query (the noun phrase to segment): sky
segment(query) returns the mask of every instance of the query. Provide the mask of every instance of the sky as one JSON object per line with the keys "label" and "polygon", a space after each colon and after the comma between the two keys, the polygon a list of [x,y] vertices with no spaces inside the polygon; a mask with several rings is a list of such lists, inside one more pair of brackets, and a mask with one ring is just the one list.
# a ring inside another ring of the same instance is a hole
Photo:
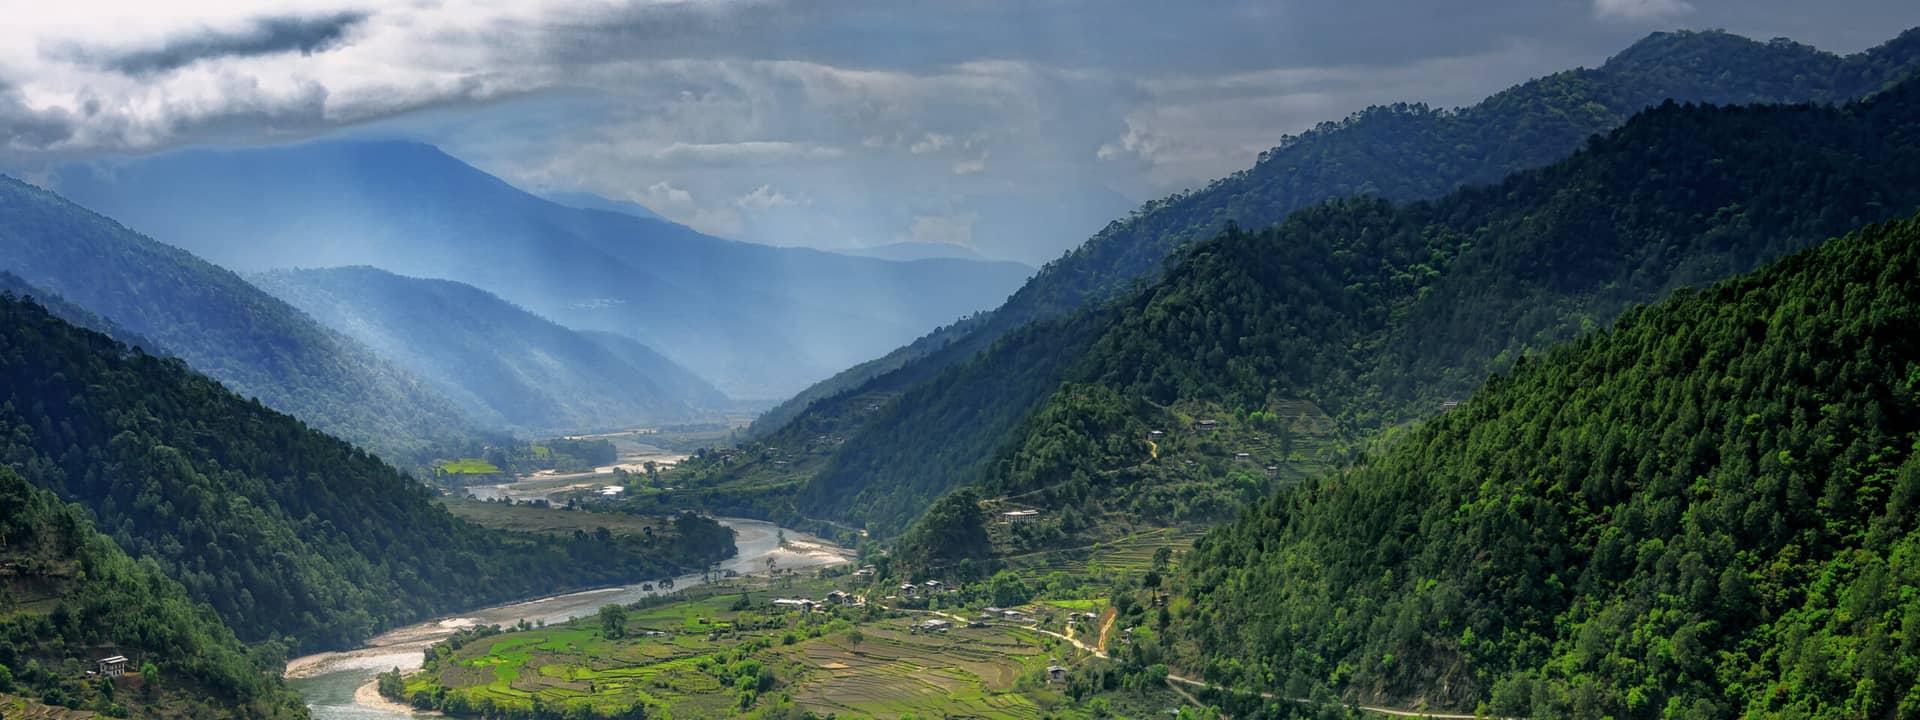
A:
{"label": "sky", "polygon": [[1863,50],[1920,23],[1920,4],[1909,0],[1216,0],[837,1],[831,0],[174,0],[165,2],[0,0],[0,165],[27,176],[60,162],[164,151],[188,146],[286,143],[326,136],[424,140],[529,190],[583,190],[639,204],[710,234],[772,244],[842,249],[911,241],[956,243],[985,255],[1038,265],[1056,257],[1138,204],[1242,169],[1285,136],[1381,102],[1412,101],[1456,107],[1532,77],[1599,62],[1653,30],[1719,28],[1761,39],[1785,36],[1843,54]]}

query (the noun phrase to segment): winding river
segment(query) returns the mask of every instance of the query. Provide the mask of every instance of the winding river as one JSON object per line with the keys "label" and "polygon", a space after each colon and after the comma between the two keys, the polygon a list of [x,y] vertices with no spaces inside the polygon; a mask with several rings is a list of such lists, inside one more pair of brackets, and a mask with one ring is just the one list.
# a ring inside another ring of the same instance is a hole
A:
{"label": "winding river", "polygon": [[[419,668],[424,648],[464,627],[486,624],[510,625],[522,619],[555,623],[591,614],[604,604],[633,602],[661,591],[648,591],[635,584],[512,603],[449,616],[393,630],[369,640],[361,649],[323,653],[293,659],[286,668],[288,683],[303,695],[317,720],[398,719],[420,717],[407,708],[383,701],[372,689],[375,674],[396,667],[406,670]],[[766,560],[773,557],[778,569],[795,569],[844,563],[850,559],[850,552],[818,537],[755,520],[720,518],[720,522],[736,531],[737,555],[721,566],[743,575],[767,571]],[[700,574],[676,577],[676,590],[701,584]]]}

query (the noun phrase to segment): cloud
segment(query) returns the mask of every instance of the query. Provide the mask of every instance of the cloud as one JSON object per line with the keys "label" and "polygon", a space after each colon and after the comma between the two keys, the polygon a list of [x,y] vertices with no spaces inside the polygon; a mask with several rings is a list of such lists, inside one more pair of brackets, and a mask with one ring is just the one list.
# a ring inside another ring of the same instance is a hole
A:
{"label": "cloud", "polygon": [[810,204],[802,200],[796,200],[774,189],[770,185],[762,184],[752,192],[742,196],[735,201],[735,205],[743,209],[755,211],[763,211],[776,208],[793,207]]}
{"label": "cloud", "polygon": [[983,152],[979,158],[959,161],[953,166],[952,171],[954,175],[971,175],[984,172],[987,168],[987,161],[990,156],[989,152]]}
{"label": "cloud", "polygon": [[66,141],[74,133],[73,120],[64,112],[57,109],[42,111],[27,107],[18,90],[0,80],[0,150],[28,150],[44,147]]}
{"label": "cloud", "polygon": [[743,141],[730,143],[673,143],[657,149],[645,151],[645,155],[653,159],[666,162],[734,165],[792,161],[796,160],[815,161],[835,159],[844,156],[844,151],[838,148],[809,143],[776,141]]}
{"label": "cloud", "polygon": [[1596,17],[1607,19],[1645,20],[1669,18],[1689,13],[1695,10],[1694,6],[1685,0],[1594,0],[1593,11]]}
{"label": "cloud", "polygon": [[[1920,21],[1912,0],[1851,0],[1845,13],[1812,11],[1804,0],[1455,0],[1203,0],[1204,10],[1162,0],[1052,0],[1048,2],[873,3],[851,0],[249,0],[52,0],[0,16],[0,164],[21,172],[69,158],[159,151],[201,143],[270,143],[331,133],[429,141],[514,183],[585,188],[660,206],[661,214],[704,230],[760,242],[825,246],[883,243],[931,229],[920,220],[974,213],[982,252],[1037,263],[1051,259],[1115,216],[1114,202],[1140,202],[1241,169],[1284,136],[1380,102],[1467,103],[1526,78],[1602,60],[1670,18],[1759,37],[1786,35],[1832,50],[1860,50]],[[1067,202],[1080,191],[1107,202]]]}
{"label": "cloud", "polygon": [[119,48],[75,45],[60,53],[75,61],[126,74],[141,76],[172,71],[203,60],[226,57],[250,57],[283,53],[312,54],[335,46],[356,26],[367,20],[371,13],[363,11],[346,11],[314,17],[274,16],[251,18],[240,27],[231,29],[197,28],[183,32],[155,46]]}
{"label": "cloud", "polygon": [[922,140],[916,142],[909,147],[909,151],[913,154],[925,154],[938,152],[953,144],[954,138],[949,135],[934,133],[926,133]]}
{"label": "cloud", "polygon": [[644,206],[661,213],[690,210],[696,207],[694,199],[691,193],[668,182],[662,181],[649,186],[635,201]]}
{"label": "cloud", "polygon": [[641,192],[627,194],[631,200],[667,218],[706,233],[723,237],[737,237],[747,228],[746,220],[735,207],[728,206],[710,207],[702,204],[691,191],[662,180],[648,186]]}

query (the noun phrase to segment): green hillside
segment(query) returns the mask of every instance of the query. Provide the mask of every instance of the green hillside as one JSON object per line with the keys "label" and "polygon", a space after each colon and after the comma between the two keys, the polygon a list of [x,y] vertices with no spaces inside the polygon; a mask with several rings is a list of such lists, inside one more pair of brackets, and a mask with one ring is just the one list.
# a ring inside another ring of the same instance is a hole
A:
{"label": "green hillside", "polygon": [[[1662,105],[1561,163],[1435,201],[1399,206],[1364,197],[1298,211],[1279,226],[1254,234],[1235,229],[1188,252],[1168,276],[1111,311],[1085,351],[1066,364],[1048,400],[1016,428],[994,462],[973,476],[907,462],[953,442],[950,435],[910,433],[907,422],[890,423],[894,462],[853,465],[856,436],[813,479],[862,500],[845,513],[882,529],[896,527],[950,485],[981,481],[988,498],[1018,496],[1023,504],[1097,517],[1115,513],[1160,524],[1218,521],[1231,516],[1246,482],[1270,487],[1337,463],[1339,450],[1430,415],[1524,355],[1608,322],[1629,306],[1742,272],[1863,224],[1911,213],[1920,203],[1920,84],[1908,82],[1859,105],[1732,107]],[[943,377],[913,391],[962,397],[977,407],[1023,407],[981,388],[1012,386],[1003,379],[966,388]],[[984,354],[980,362],[1007,356],[1045,365],[1054,355],[1018,348]],[[1280,442],[1300,441],[1308,466],[1296,468]],[[1167,431],[1168,451],[1152,458],[1148,432]],[[1252,479],[1220,464],[1245,453]],[[1198,419],[1215,420],[1203,443],[1189,426]],[[1179,497],[1150,497],[1171,485]],[[1199,504],[1210,511],[1174,513]]]}
{"label": "green hillside", "polygon": [[[1003,307],[842,375],[772,411],[754,429],[760,444],[746,446],[747,455],[788,458],[778,473],[759,463],[729,465],[715,486],[751,484],[753,478],[805,486],[788,511],[895,533],[943,489],[982,479],[991,462],[929,462],[942,447],[1007,448],[1022,443],[1021,423],[1066,381],[1100,379],[1107,371],[1070,372],[1087,334],[1057,333],[1035,320],[1076,325],[1071,314],[1092,300],[1154,289],[1140,284],[1188,257],[1181,249],[1230,225],[1262,229],[1298,210],[1358,192],[1395,201],[1437,196],[1464,184],[1497,181],[1512,170],[1545,165],[1665,97],[1733,102],[1836,101],[1884,89],[1920,62],[1920,32],[1910,32],[1869,52],[1843,58],[1788,42],[1759,43],[1724,33],[1657,33],[1597,68],[1567,71],[1518,86],[1470,108],[1445,112],[1412,105],[1376,108],[1287,140],[1252,168],[1198,191],[1150,204],[1044,269]],[[1452,297],[1467,317],[1450,317],[1449,306],[1435,301],[1419,309],[1457,338],[1475,331],[1458,323],[1503,318],[1545,296],[1548,309],[1515,318],[1524,328],[1445,346],[1452,363],[1430,363],[1436,373],[1411,384],[1356,367],[1340,370],[1351,387],[1275,398],[1277,405],[1339,392],[1394,393],[1391,401],[1352,409],[1305,407],[1306,426],[1320,427],[1319,414],[1348,412],[1349,427],[1373,428],[1429,413],[1520,353],[1604,321],[1626,303],[1650,301],[1683,284],[1722,278],[1868,221],[1893,217],[1912,207],[1911,199],[1850,214],[1819,207],[1818,227],[1761,229],[1787,239],[1729,246],[1756,218],[1741,216],[1747,207],[1708,204],[1753,189],[1749,186],[1688,188],[1668,177],[1680,197],[1653,200],[1708,214],[1668,228],[1670,218],[1623,218],[1652,233],[1717,228],[1699,263],[1654,247],[1648,236],[1614,238],[1623,243],[1646,243],[1645,252],[1608,268],[1562,268],[1570,277],[1655,267],[1654,276],[1607,288],[1536,286],[1486,275],[1528,270],[1471,258],[1454,284],[1428,287],[1460,238],[1418,238],[1419,247],[1396,247],[1389,292],[1478,293],[1488,281],[1522,296],[1491,299]],[[1408,233],[1448,227],[1450,213],[1528,224],[1501,184],[1475,194],[1466,190],[1430,209],[1401,210],[1374,200],[1329,212],[1355,223],[1369,213],[1389,215]],[[1614,168],[1567,164],[1562,171],[1587,177],[1532,178],[1530,202],[1545,202],[1552,187],[1570,201],[1586,190],[1572,183],[1621,183],[1637,162],[1659,159],[1615,149]],[[1539,243],[1547,259],[1591,218],[1564,217],[1542,224],[1559,238],[1526,234],[1514,242]],[[1113,378],[1119,382],[1212,383],[1232,348],[1222,346],[1218,355],[1178,372],[1202,372],[1205,377]],[[1382,267],[1361,267],[1349,257],[1306,259],[1334,273],[1310,281],[1344,283],[1345,272],[1374,276]],[[1872,160],[1874,138],[1830,138],[1848,161]],[[1428,350],[1422,336],[1375,336],[1370,342],[1399,344],[1398,359]],[[1265,392],[1201,412],[1258,411]],[[1027,366],[1019,381],[1001,382],[992,368]],[[1384,295],[1339,302],[1383,301],[1407,310],[1409,297]],[[1693,152],[1704,163],[1713,149],[1674,144],[1671,153]],[[1276,257],[1236,258],[1272,270],[1284,266]],[[1407,242],[1406,233],[1354,241],[1368,244]],[[1764,214],[1772,196],[1748,196],[1743,200]],[[1850,182],[1851,169],[1838,168],[1821,182]],[[1301,326],[1325,339],[1346,330]],[[1795,156],[1805,163],[1837,162],[1809,153]],[[1337,358],[1345,349],[1324,346],[1313,351]],[[1700,137],[1706,143],[1736,143],[1737,137]],[[1806,204],[1789,201],[1790,213],[1810,214]],[[1838,190],[1809,182],[1795,191]],[[1454,232],[1473,231],[1463,220],[1450,225]],[[1173,346],[1194,347],[1184,339],[1162,338]],[[1771,173],[1749,166],[1726,172]],[[1249,357],[1236,373],[1255,372]],[[916,496],[897,498],[894,488],[905,488]],[[1162,405],[1180,393],[1160,392]]]}
{"label": "green hillside", "polygon": [[1527,717],[1911,717],[1920,709],[1920,466],[1920,220],[1876,227],[1793,256],[1759,273],[1628,313],[1613,327],[1529,361],[1357,468],[1278,494],[1232,525],[1205,536],[1186,560],[1160,637],[1130,652],[1130,662],[1167,662],[1218,683],[1298,695],[1324,685],[1348,698]]}
{"label": "green hillside", "polygon": [[[250,655],[207,606],[189,600],[180,585],[167,577],[152,562],[135,562],[94,529],[80,509],[62,504],[49,492],[33,487],[8,467],[0,466],[0,708],[8,707],[7,695],[56,706],[120,717],[304,718],[307,709],[278,679],[277,657]],[[113,679],[89,676],[98,659],[115,655],[131,659],[127,675]]]}
{"label": "green hillside", "polygon": [[457,520],[433,503],[430,490],[366,452],[232,393],[173,359],[155,358],[58,320],[36,305],[0,295],[0,460],[32,482],[90,510],[98,527],[134,556],[149,559],[186,587],[190,596],[211,605],[244,641],[281,643],[284,649],[330,648],[355,643],[383,628],[445,612],[567,588],[659,577],[731,553],[732,547],[637,547],[589,536],[555,540],[487,531]]}

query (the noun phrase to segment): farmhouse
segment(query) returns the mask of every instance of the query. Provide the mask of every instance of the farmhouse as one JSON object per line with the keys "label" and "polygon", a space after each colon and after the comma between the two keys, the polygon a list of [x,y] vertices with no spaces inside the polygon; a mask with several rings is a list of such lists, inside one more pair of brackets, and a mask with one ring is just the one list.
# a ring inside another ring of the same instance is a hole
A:
{"label": "farmhouse", "polygon": [[1041,513],[1039,510],[1031,509],[1024,509],[1022,510],[1008,511],[1002,513],[1003,520],[1008,523],[1023,523],[1035,521],[1040,517]]}
{"label": "farmhouse", "polygon": [[947,633],[951,628],[951,622],[943,619],[930,619],[910,626],[910,632],[915,633],[923,632],[934,633]]}
{"label": "farmhouse", "polygon": [[872,565],[864,565],[852,574],[859,577],[870,577],[876,574],[877,570],[876,566]]}
{"label": "farmhouse", "polygon": [[116,655],[96,660],[97,672],[101,675],[109,677],[119,677],[125,673],[129,662],[127,657]]}
{"label": "farmhouse", "polygon": [[806,599],[796,599],[783,598],[772,601],[774,605],[778,606],[795,608],[810,611],[814,610],[817,606],[817,602]]}
{"label": "farmhouse", "polygon": [[1047,668],[1047,676],[1049,684],[1054,684],[1065,683],[1067,676],[1067,668],[1057,665],[1052,665]]}

